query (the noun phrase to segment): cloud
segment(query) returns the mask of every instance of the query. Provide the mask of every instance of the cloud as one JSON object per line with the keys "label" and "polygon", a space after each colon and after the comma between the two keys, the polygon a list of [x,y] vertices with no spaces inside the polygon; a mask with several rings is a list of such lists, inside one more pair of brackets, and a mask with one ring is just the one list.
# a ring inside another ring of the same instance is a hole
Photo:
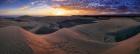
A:
{"label": "cloud", "polygon": [[66,0],[51,0],[54,1],[68,1]]}
{"label": "cloud", "polygon": [[[118,14],[121,12],[114,11],[114,8],[116,10],[120,10],[122,9],[117,9],[118,7],[120,8],[120,6],[125,7],[121,5],[126,4],[124,5],[128,7],[132,7],[130,8],[132,10],[137,10],[136,8],[132,8],[133,7],[131,6],[136,6],[138,5],[131,3],[134,5],[132,5],[129,3],[131,0],[126,1],[128,2],[123,3],[122,1],[118,3],[116,3],[116,0],[115,1],[109,0],[111,1],[107,0],[99,0],[101,1],[97,0],[85,0],[81,2],[81,0],[31,0],[33,1],[28,4],[18,8],[9,10],[0,10],[0,14],[11,15],[53,15],[54,13],[58,13],[60,14],[61,13],[62,15],[61,11],[64,11],[62,12],[68,15],[79,15],[77,14],[82,15],[87,14],[91,15],[93,14],[94,16],[94,13],[99,14],[114,14],[118,13]],[[103,10],[102,8],[98,10],[94,10],[99,7],[105,7],[107,8],[107,12],[105,8]],[[122,13],[131,13],[134,11],[130,12],[132,11],[127,11]],[[80,4],[79,2],[75,4],[76,3],[71,2],[74,1],[76,1],[74,2],[80,1]],[[67,7],[67,10],[63,10],[59,8],[63,8],[66,9]],[[64,2],[61,1],[68,1],[63,3]],[[58,1],[56,4],[55,1]],[[107,6],[111,6],[112,7],[107,7]],[[112,10],[111,10],[109,9],[113,9],[113,12]],[[125,5],[127,4],[129,4],[129,5]],[[77,7],[76,9],[74,8]],[[87,10],[90,9],[92,10]],[[83,13],[78,13],[81,12]],[[76,13],[73,13],[74,12]]]}
{"label": "cloud", "polygon": [[0,3],[1,4],[9,4],[17,2],[17,0],[1,0]]}

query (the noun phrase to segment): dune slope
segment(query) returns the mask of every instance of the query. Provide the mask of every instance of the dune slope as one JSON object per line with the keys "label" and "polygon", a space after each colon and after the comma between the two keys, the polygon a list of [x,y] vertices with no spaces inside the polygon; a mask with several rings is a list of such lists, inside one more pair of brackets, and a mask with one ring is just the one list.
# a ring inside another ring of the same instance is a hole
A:
{"label": "dune slope", "polygon": [[7,27],[5,28],[1,28],[0,31],[0,54],[33,54],[33,52],[31,48],[30,46],[29,48],[29,44],[28,46],[27,41],[25,37],[22,33],[22,32],[19,27]]}
{"label": "dune slope", "polygon": [[74,31],[67,29],[62,29],[54,33],[47,35],[42,35],[44,36],[38,35],[36,35],[22,29],[18,27],[12,26],[11,27],[1,28],[0,31],[0,54],[88,54],[99,53],[113,46],[112,44],[106,44],[101,42],[90,40],[89,41],[87,37],[83,35],[75,31]]}
{"label": "dune slope", "polygon": [[[129,52],[135,51],[136,48],[137,50],[139,43],[138,45],[136,44],[140,42],[138,36],[139,38],[139,35],[130,39],[116,43],[116,42],[105,42],[105,40],[106,36],[110,36],[106,34],[110,32],[115,32],[121,30],[125,28],[131,27],[139,25],[139,23],[132,20],[121,19],[109,19],[111,20],[100,21],[99,23],[91,24],[80,25],[75,27],[69,28],[64,28],[57,31],[53,33],[49,34],[41,35],[37,35],[23,29],[19,27],[13,26],[2,28],[0,28],[0,54],[100,54],[106,52],[112,54],[114,53],[112,52],[116,52],[119,54],[123,51],[123,53],[121,54],[129,54]],[[113,44],[115,43],[118,45]],[[129,51],[128,53],[126,52]],[[128,21],[130,22],[127,22]],[[132,45],[129,45],[130,44]],[[126,49],[128,50],[125,50]]]}

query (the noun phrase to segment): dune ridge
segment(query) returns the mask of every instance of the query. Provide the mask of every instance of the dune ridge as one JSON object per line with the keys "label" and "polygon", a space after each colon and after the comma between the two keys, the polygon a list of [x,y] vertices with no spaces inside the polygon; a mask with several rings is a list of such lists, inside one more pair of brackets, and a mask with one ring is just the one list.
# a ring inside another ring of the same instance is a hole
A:
{"label": "dune ridge", "polygon": [[[139,49],[139,45],[138,43],[140,42],[139,39],[140,36],[139,35],[133,36],[133,37],[123,41],[119,42],[115,42],[114,40],[107,41],[106,42],[104,38],[107,36],[110,36],[106,33],[111,32],[115,32],[119,30],[123,30],[124,28],[131,27],[139,25],[139,23],[135,21],[131,20],[121,19],[112,19],[110,20],[100,21],[99,23],[91,24],[80,25],[70,28],[64,28],[59,30],[55,32],[50,34],[40,35],[35,34],[21,28],[16,26],[12,26],[1,28],[0,29],[0,54],[106,54],[135,54],[140,51],[137,51],[138,47]],[[131,22],[131,24],[127,24],[130,22]]]}
{"label": "dune ridge", "polygon": [[[11,26],[10,27],[2,28],[0,29],[1,41],[4,41],[2,42],[4,43],[0,42],[0,43],[5,45],[6,46],[0,46],[1,47],[5,49],[1,49],[2,51],[0,53],[3,54],[49,54],[47,53],[52,54],[85,54],[89,53],[89,54],[101,51],[103,51],[103,48],[107,48],[111,46],[106,46],[108,45],[104,43],[104,44],[92,41],[88,41],[88,39],[83,39],[80,34],[75,33],[74,31],[70,31],[69,29],[63,29],[55,33],[48,35],[42,36],[36,35],[20,28],[19,27]],[[94,52],[90,51],[91,49],[95,50],[93,49],[96,48],[96,51]],[[72,33],[69,33],[70,32]],[[80,46],[81,45],[83,46]],[[98,49],[100,50],[97,50]]]}

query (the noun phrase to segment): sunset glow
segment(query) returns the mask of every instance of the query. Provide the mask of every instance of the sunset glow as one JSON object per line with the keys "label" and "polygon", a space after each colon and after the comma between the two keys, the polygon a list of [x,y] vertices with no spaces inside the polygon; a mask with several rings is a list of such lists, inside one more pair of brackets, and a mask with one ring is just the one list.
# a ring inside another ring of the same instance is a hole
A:
{"label": "sunset glow", "polygon": [[86,15],[89,14],[87,15],[91,14],[90,15],[94,14],[98,14],[99,13],[95,10],[80,10],[72,9],[58,8],[47,8],[41,9],[43,8],[34,9],[30,9],[26,7],[27,8],[23,7],[18,9],[7,10],[3,11],[4,10],[0,11],[4,13],[1,14],[6,15],[24,15],[37,16],[66,16],[79,15]]}
{"label": "sunset glow", "polygon": [[57,16],[63,15],[67,15],[68,14],[66,10],[62,9],[54,9],[54,11],[52,11],[53,15],[59,15]]}
{"label": "sunset glow", "polygon": [[[13,0],[15,1],[11,0],[2,0],[0,3],[0,14],[1,16],[6,15],[15,15],[19,16],[23,15],[40,16],[63,16],[80,15],[88,15],[105,14],[131,14],[140,13],[139,8],[140,10],[140,1],[136,0],[127,0],[129,1],[121,0],[117,0],[113,1],[109,0],[96,0],[98,1],[94,0]],[[66,8],[61,8],[61,7],[65,7]]]}

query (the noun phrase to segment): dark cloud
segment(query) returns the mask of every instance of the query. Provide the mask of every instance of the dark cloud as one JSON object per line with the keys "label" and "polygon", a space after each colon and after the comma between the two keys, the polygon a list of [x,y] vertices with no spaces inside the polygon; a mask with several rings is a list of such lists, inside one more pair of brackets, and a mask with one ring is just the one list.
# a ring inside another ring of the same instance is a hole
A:
{"label": "dark cloud", "polygon": [[[63,6],[67,5],[65,6],[73,6],[75,9],[75,7],[78,8],[100,8],[103,9],[101,8],[113,9],[117,10],[126,9],[124,10],[128,9],[130,11],[139,11],[140,7],[140,0],[70,0],[68,1],[63,3]],[[78,5],[73,2],[76,2],[80,4],[81,5],[76,6]]]}
{"label": "dark cloud", "polygon": [[1,0],[0,3],[1,4],[7,4],[14,3],[18,0]]}

